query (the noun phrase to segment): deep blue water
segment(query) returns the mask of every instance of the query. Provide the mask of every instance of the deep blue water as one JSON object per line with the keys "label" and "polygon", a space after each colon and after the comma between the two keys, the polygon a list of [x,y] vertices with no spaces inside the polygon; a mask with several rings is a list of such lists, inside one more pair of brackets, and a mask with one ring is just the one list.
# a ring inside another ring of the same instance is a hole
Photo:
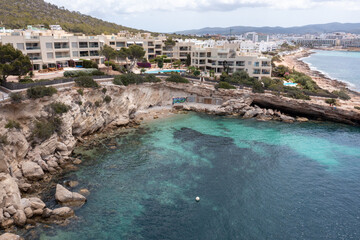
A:
{"label": "deep blue water", "polygon": [[[63,227],[55,225],[50,228],[39,228],[40,239],[80,240],[87,239],[249,239],[360,239],[360,129],[346,125],[326,123],[301,123],[289,124],[277,122],[258,122],[254,120],[248,120],[192,114],[174,116],[167,119],[159,119],[99,144],[99,147],[85,151],[80,148],[77,152],[83,152],[83,162],[78,171],[67,173],[62,180],[77,180],[81,184],[72,191],[85,187],[92,191],[86,204],[75,212],[79,219],[73,219],[70,225]],[[194,202],[197,195],[202,199],[199,203]]]}
{"label": "deep blue water", "polygon": [[312,69],[317,70],[322,72],[330,78],[339,80],[345,82],[349,84],[350,88],[355,90],[360,91],[360,52],[334,51],[329,51],[315,50],[316,53],[311,55],[308,57],[303,59],[303,61],[309,64]]}

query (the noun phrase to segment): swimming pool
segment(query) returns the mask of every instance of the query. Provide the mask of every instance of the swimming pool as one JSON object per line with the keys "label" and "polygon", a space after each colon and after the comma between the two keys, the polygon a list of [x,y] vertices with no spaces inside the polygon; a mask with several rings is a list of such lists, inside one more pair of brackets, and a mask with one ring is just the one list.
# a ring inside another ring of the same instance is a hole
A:
{"label": "swimming pool", "polygon": [[145,73],[149,74],[164,73],[168,73],[175,72],[179,73],[186,72],[186,70],[172,69],[167,69],[163,70],[158,70],[146,71]]}
{"label": "swimming pool", "polygon": [[298,84],[297,83],[285,82],[284,81],[284,86],[296,87]]}

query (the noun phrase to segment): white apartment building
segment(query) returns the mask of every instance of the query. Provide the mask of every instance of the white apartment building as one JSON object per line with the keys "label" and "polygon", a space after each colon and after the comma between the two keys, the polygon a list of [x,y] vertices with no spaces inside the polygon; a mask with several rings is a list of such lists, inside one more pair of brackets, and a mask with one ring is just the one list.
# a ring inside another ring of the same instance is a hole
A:
{"label": "white apartment building", "polygon": [[272,69],[271,66],[271,57],[267,57],[259,54],[247,54],[241,53],[232,49],[226,48],[207,48],[195,47],[192,51],[192,65],[198,68],[203,71],[208,72],[213,71],[217,74],[221,74],[224,70],[224,65],[229,67],[229,73],[232,73],[236,71],[245,71],[252,77],[259,79],[263,77],[270,77]]}
{"label": "white apartment building", "polygon": [[101,36],[96,37],[80,36],[41,36],[27,35],[13,36],[1,36],[0,42],[3,44],[10,44],[15,48],[22,51],[22,52],[30,57],[34,70],[38,70],[42,69],[44,64],[48,67],[68,67],[73,63],[78,64],[82,61],[79,59],[91,60],[97,63],[103,63],[104,58],[100,56],[99,51],[103,45],[104,41]]}

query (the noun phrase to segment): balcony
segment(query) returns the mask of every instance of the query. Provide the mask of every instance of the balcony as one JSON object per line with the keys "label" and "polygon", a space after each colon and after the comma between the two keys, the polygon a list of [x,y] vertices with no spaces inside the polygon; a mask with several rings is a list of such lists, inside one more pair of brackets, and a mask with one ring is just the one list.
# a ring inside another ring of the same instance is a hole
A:
{"label": "balcony", "polygon": [[40,44],[38,43],[26,43],[26,50],[40,50]]}
{"label": "balcony", "polygon": [[262,74],[267,75],[269,75],[270,74],[270,70],[264,69],[262,69]]}
{"label": "balcony", "polygon": [[89,56],[89,52],[87,51],[80,51],[80,57],[85,57]]}
{"label": "balcony", "polygon": [[98,48],[99,47],[99,43],[97,42],[90,42],[89,44],[89,48]]}
{"label": "balcony", "polygon": [[59,52],[61,53],[56,53],[55,57],[58,59],[61,58],[70,58],[70,54],[68,53],[63,53]]}
{"label": "balcony", "polygon": [[68,49],[69,48],[69,44],[67,43],[54,43],[54,48],[57,49]]}
{"label": "balcony", "polygon": [[161,49],[162,47],[162,45],[155,45],[155,49]]}
{"label": "balcony", "polygon": [[270,67],[271,65],[271,63],[269,62],[262,62],[262,67]]}
{"label": "balcony", "polygon": [[259,67],[260,65],[260,63],[258,62],[254,62],[254,67]]}
{"label": "balcony", "polygon": [[148,42],[148,47],[153,47],[155,45],[151,42]]}
{"label": "balcony", "polygon": [[254,69],[253,74],[257,75],[260,74],[260,69]]}
{"label": "balcony", "polygon": [[236,61],[236,66],[241,66],[239,67],[245,66],[245,61],[238,61],[237,63]]}
{"label": "balcony", "polygon": [[88,48],[88,42],[79,42],[79,48]]}
{"label": "balcony", "polygon": [[90,56],[99,56],[99,51],[90,51]]}

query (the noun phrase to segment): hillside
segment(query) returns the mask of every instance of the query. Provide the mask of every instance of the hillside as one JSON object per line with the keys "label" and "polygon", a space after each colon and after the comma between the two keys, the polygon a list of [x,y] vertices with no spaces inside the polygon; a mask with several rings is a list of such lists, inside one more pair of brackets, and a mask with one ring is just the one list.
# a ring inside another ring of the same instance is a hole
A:
{"label": "hillside", "polygon": [[230,33],[230,28],[232,34],[242,34],[248,32],[256,32],[268,34],[304,34],[311,33],[309,34],[320,33],[339,32],[343,32],[360,33],[360,23],[330,23],[326,24],[318,24],[310,25],[295,27],[290,27],[286,28],[282,27],[262,27],[240,26],[236,26],[224,28],[206,28],[191,30],[179,31],[175,33],[182,34],[221,34],[226,35]]}
{"label": "hillside", "polygon": [[108,22],[86,15],[84,15],[78,12],[73,12],[49,3],[47,3],[42,0],[0,0],[0,22],[0,26],[4,26],[7,28],[13,28],[20,29],[24,28],[28,25],[42,24],[49,25],[54,25],[58,24],[62,26],[64,30],[76,33],[82,33],[90,35],[95,35],[104,33],[108,34],[117,33],[122,30],[126,30],[134,32],[139,32],[140,30],[130,28]]}

